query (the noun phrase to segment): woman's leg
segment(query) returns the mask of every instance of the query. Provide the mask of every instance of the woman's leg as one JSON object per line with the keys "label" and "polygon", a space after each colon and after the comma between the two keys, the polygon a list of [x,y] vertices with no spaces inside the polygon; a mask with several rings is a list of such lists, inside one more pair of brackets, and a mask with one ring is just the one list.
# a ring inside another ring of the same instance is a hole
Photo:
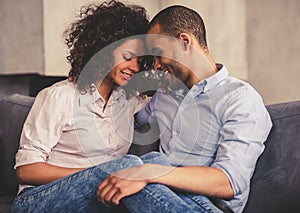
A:
{"label": "woman's leg", "polygon": [[[141,213],[164,212],[180,213],[185,212],[185,213],[189,212],[208,213],[206,212],[215,213],[222,213],[207,197],[199,195],[195,195],[180,193],[172,190],[168,187],[164,185],[158,184],[148,184],[143,190],[136,194],[123,199],[123,201],[129,210],[134,213],[137,212]],[[144,163],[150,163],[163,165],[170,166],[170,164],[163,154],[156,152],[151,152],[147,154],[140,157]]]}
{"label": "woman's leg", "polygon": [[151,164],[156,164],[168,166],[172,166],[171,165],[167,159],[164,155],[158,152],[154,151],[148,153],[144,155],[143,155],[140,157],[144,164],[148,163]]}
{"label": "woman's leg", "polygon": [[119,159],[101,164],[81,171],[48,184],[30,188],[28,188],[23,191],[16,197],[12,207],[12,212],[35,212],[37,213],[48,212],[106,212],[111,209],[101,204],[97,199],[96,192],[98,184],[107,177],[109,173],[122,169],[140,165],[144,163],[137,157],[132,155],[128,155]]}
{"label": "woman's leg", "polygon": [[[136,194],[123,198],[124,203],[131,212],[136,213],[145,213],[162,212],[166,213],[171,212],[173,213],[180,212],[180,213],[189,211],[192,212],[192,209],[188,207],[184,201],[175,193],[172,190],[165,186],[160,184],[149,184],[142,190]],[[147,154],[140,157],[144,163],[148,163],[164,165],[170,165],[166,158],[161,154],[157,152],[151,152]]]}
{"label": "woman's leg", "polygon": [[169,188],[164,185],[158,184],[149,184],[145,187],[139,192],[133,195],[123,198],[123,201],[127,208],[133,213],[151,213],[155,212],[174,213],[179,213],[196,212],[185,203],[180,197]]}
{"label": "woman's leg", "polygon": [[221,213],[224,211],[222,211],[212,203],[208,197],[200,195],[194,194],[177,193],[179,197],[183,200],[197,212],[202,212],[217,213]]}

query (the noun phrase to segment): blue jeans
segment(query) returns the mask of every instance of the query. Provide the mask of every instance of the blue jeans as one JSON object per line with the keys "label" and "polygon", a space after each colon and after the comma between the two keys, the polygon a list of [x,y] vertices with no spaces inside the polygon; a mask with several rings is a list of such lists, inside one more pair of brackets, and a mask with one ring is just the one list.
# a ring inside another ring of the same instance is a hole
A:
{"label": "blue jeans", "polygon": [[[166,159],[159,153],[155,152],[151,152],[139,158],[133,155],[127,155],[121,158],[92,167],[78,172],[47,184],[35,187],[25,188],[15,199],[12,208],[12,212],[20,213],[23,212],[34,212],[38,213],[47,212],[84,212],[88,213],[99,212],[110,212],[115,207],[106,207],[98,202],[96,195],[97,187],[101,181],[105,179],[110,173],[121,169],[128,168],[140,165],[144,163],[152,163],[156,164],[169,165]],[[159,184],[149,184],[144,189],[137,193],[122,199],[122,201],[131,212],[148,213],[157,212],[211,212],[216,213],[221,211],[216,207],[204,196],[178,193],[163,185]]]}

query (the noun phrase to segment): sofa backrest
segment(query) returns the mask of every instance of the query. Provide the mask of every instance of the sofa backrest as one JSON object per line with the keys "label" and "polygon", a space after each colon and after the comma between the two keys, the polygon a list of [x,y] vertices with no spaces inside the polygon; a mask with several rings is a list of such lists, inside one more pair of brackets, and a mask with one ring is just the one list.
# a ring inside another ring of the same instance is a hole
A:
{"label": "sofa backrest", "polygon": [[27,96],[16,94],[10,96],[0,100],[0,195],[15,195],[17,191],[17,183],[13,167],[15,163],[15,155],[19,145],[19,141],[22,128],[24,122],[33,103],[34,99],[35,98]]}

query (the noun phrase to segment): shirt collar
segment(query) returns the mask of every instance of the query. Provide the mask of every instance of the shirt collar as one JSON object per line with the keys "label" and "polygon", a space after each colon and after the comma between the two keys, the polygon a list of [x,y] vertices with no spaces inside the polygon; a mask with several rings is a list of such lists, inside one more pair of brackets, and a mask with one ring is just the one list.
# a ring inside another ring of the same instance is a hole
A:
{"label": "shirt collar", "polygon": [[201,93],[205,93],[215,87],[228,76],[228,71],[225,65],[220,64],[216,64],[217,67],[219,71],[213,75],[205,79],[198,83],[197,83],[191,88],[190,93],[191,95],[195,97]]}
{"label": "shirt collar", "polygon": [[225,65],[220,64],[216,64],[217,68],[219,71],[215,74],[207,78],[206,81],[207,83],[205,89],[206,87],[206,91],[208,91],[214,88],[215,87],[222,81],[227,77],[228,77],[228,71],[226,67],[225,66]]}
{"label": "shirt collar", "polygon": [[[84,106],[89,105],[95,103],[99,100],[99,101],[104,102],[104,100],[102,96],[100,94],[96,88],[95,91],[91,92],[86,92],[88,93],[83,94],[79,92],[79,96],[80,106]],[[119,87],[113,90],[109,101],[110,103],[111,104],[115,102],[120,96],[125,95],[125,90]]]}

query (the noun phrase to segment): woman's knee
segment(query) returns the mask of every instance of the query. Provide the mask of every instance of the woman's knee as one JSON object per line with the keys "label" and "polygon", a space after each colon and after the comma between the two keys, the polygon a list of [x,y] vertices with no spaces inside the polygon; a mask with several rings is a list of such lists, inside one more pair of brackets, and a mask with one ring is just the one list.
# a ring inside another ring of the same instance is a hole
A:
{"label": "woman's knee", "polygon": [[143,162],[138,156],[132,155],[127,155],[120,158],[107,162],[101,164],[97,166],[99,168],[105,172],[107,173],[111,173],[122,169],[129,168],[141,165],[143,164]]}
{"label": "woman's knee", "polygon": [[142,159],[139,157],[135,155],[129,154],[127,155],[123,156],[125,157],[120,158],[120,162],[121,164],[124,168],[128,168],[138,166],[144,164]]}
{"label": "woman's knee", "polygon": [[154,151],[150,152],[140,157],[143,162],[145,163],[156,164],[169,166],[171,165],[165,156],[165,155],[162,154],[158,152],[157,152]]}

